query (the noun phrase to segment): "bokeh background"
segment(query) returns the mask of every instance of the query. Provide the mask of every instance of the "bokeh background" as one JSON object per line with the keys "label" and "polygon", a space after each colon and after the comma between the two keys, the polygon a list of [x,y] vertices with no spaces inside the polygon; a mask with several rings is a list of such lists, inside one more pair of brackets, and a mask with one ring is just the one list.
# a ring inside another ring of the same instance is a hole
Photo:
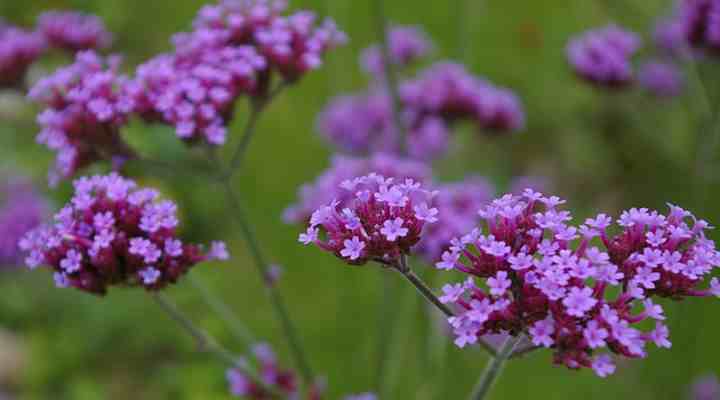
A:
{"label": "bokeh background", "polygon": [[[699,149],[708,148],[712,128],[703,117],[698,83],[690,78],[684,96],[663,102],[639,92],[607,93],[578,82],[567,66],[563,48],[573,34],[614,21],[648,37],[657,18],[670,11],[668,0],[475,0],[386,0],[387,16],[396,23],[421,25],[436,42],[435,58],[463,61],[471,71],[516,91],[527,108],[527,129],[510,137],[480,137],[465,126],[455,138],[451,156],[434,164],[439,177],[450,180],[473,174],[487,176],[501,193],[514,175],[546,176],[556,191],[567,198],[578,219],[588,216],[595,210],[614,212],[634,206],[663,207],[667,201],[683,205],[717,225],[720,221],[717,148],[700,160]],[[295,241],[300,228],[282,223],[281,211],[296,199],[296,189],[328,166],[332,150],[315,132],[316,115],[334,94],[363,89],[368,81],[356,63],[361,50],[377,39],[370,0],[291,0],[291,8],[307,8],[333,17],[351,39],[348,45],[330,54],[326,65],[283,94],[262,119],[243,170],[233,182],[243,194],[263,248],[285,271],[279,284],[316,370],[327,377],[329,398],[373,389],[376,378],[378,340],[387,342],[390,358],[386,368],[387,399],[464,399],[488,360],[480,350],[458,350],[447,340],[428,340],[435,315],[397,275],[383,284],[384,272],[372,266],[351,268],[317,249],[303,247]],[[113,290],[102,300],[74,290],[55,290],[49,273],[0,270],[0,387],[20,399],[229,399],[223,368],[212,357],[196,352],[192,343],[141,290]],[[648,359],[621,364],[618,374],[603,381],[589,371],[575,372],[552,366],[549,351],[540,351],[510,363],[490,398],[495,399],[684,399],[692,379],[706,372],[720,373],[720,302],[707,299],[669,305],[672,350],[650,350]],[[238,230],[228,217],[227,206],[217,187],[201,178],[136,169],[140,182],[159,186],[180,203],[185,236],[202,241],[219,238],[229,241],[233,262],[203,265],[192,272],[227,302],[256,336],[272,344],[289,366],[288,350]],[[31,26],[40,11],[55,8],[70,8],[100,14],[115,36],[113,51],[125,54],[127,68],[171,47],[167,41],[174,32],[185,30],[204,0],[9,0],[0,2],[0,15],[16,24]],[[69,197],[69,185],[48,191],[45,176],[52,154],[34,143],[36,109],[11,92],[0,94],[0,166],[33,176],[58,206]],[[238,353],[245,351],[218,317],[207,309],[189,282],[171,288],[168,294],[202,326]],[[192,157],[168,127],[148,127],[136,120],[126,132],[127,138],[155,157],[170,160]],[[720,75],[715,60],[705,59],[696,67],[713,106],[720,97]],[[379,306],[384,292],[390,290],[396,323],[391,333],[378,337]],[[36,77],[68,60],[58,55],[46,59],[31,72]],[[459,276],[439,275],[416,262],[421,273],[437,287],[444,280],[457,280]],[[237,140],[247,106],[240,103],[231,140]]]}

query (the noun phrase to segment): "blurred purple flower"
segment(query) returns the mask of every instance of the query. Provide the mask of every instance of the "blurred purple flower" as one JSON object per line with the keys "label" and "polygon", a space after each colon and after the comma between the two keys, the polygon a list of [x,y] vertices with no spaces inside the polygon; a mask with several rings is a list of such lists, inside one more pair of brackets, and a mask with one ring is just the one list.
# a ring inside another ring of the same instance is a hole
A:
{"label": "blurred purple flower", "polygon": [[84,50],[98,50],[106,48],[111,44],[112,38],[111,33],[107,31],[101,19],[94,15],[71,11],[49,11],[42,14],[38,17],[38,29],[42,34],[51,46],[73,52]]}
{"label": "blurred purple flower", "polygon": [[387,177],[396,178],[397,182],[402,182],[407,178],[424,183],[429,183],[431,179],[431,171],[429,167],[419,162],[400,158],[390,155],[379,153],[367,159],[336,155],[331,162],[331,166],[311,183],[304,184],[300,189],[298,202],[285,209],[283,216],[284,221],[288,223],[306,223],[316,209],[335,200],[344,208],[353,197],[353,193],[339,187],[344,181],[374,172]]}
{"label": "blurred purple flower", "polygon": [[23,259],[18,244],[21,238],[27,233],[38,226],[47,215],[49,211],[47,201],[36,190],[29,181],[21,177],[13,176],[4,173],[0,175],[3,180],[0,186],[0,266],[13,266],[20,265]]}
{"label": "blurred purple flower", "polygon": [[[263,384],[291,398],[299,395],[296,375],[294,371],[284,369],[278,364],[274,353],[270,346],[264,343],[258,343],[253,348],[253,359],[257,364],[258,374]],[[251,399],[261,400],[268,399],[270,394],[259,383],[239,369],[235,368],[226,371],[226,376],[230,389],[230,393],[237,397],[245,397]],[[246,364],[249,368],[256,369],[248,361],[244,359],[239,362]]]}
{"label": "blurred purple flower", "polygon": [[720,400],[720,383],[716,375],[708,375],[698,378],[693,384],[691,390],[691,400]]}
{"label": "blurred purple flower", "polygon": [[606,27],[588,31],[570,41],[567,47],[567,57],[576,74],[589,82],[602,87],[621,87],[630,84],[633,80],[633,70],[631,62],[631,58],[641,45],[640,39],[635,33],[624,30],[614,24]]}
{"label": "blurred purple flower", "polygon": [[682,73],[677,66],[671,63],[656,61],[650,61],[641,66],[639,73],[639,82],[641,86],[651,94],[657,97],[674,97],[682,94],[684,83],[684,78]]}
{"label": "blurred purple flower", "polygon": [[[393,26],[388,33],[388,44],[391,62],[395,65],[402,67],[409,65],[428,54],[433,48],[432,44],[420,27],[408,26]],[[374,45],[362,51],[361,60],[361,65],[366,72],[376,77],[384,75],[384,67],[382,59],[382,52],[379,45]]]}
{"label": "blurred purple flower", "polygon": [[5,88],[15,88],[22,87],[24,83],[24,79],[30,66],[44,51],[46,46],[42,36],[33,32],[28,32],[13,26],[7,25],[0,21],[0,89]]}

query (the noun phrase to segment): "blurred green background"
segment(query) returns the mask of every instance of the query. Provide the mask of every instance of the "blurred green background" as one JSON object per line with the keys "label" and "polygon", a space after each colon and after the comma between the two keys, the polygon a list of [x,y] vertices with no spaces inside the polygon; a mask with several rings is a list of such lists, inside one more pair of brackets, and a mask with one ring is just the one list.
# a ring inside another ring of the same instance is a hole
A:
{"label": "blurred green background", "polygon": [[[524,103],[528,118],[527,130],[512,137],[482,138],[461,126],[450,157],[435,164],[439,176],[450,181],[471,173],[488,176],[502,191],[513,176],[527,174],[548,176],[557,192],[567,197],[578,219],[598,210],[613,212],[634,206],[663,207],[666,200],[683,205],[718,225],[720,213],[714,200],[719,194],[716,152],[698,162],[698,149],[707,147],[712,129],[702,118],[698,86],[689,82],[686,96],[661,102],[638,92],[607,94],[576,81],[566,65],[563,49],[570,35],[614,21],[642,33],[647,42],[656,17],[670,10],[669,2],[661,0],[482,0],[387,0],[387,15],[396,23],[421,25],[437,43],[435,57],[461,59],[471,71],[516,91]],[[282,224],[281,211],[296,198],[296,189],[328,166],[331,150],[314,131],[315,116],[334,94],[363,89],[368,81],[356,65],[360,50],[376,40],[371,0],[291,0],[291,9],[307,8],[335,18],[351,39],[349,45],[329,55],[326,65],[283,94],[264,116],[243,168],[234,183],[243,194],[262,246],[272,260],[286,268],[279,284],[316,370],[327,377],[329,398],[374,389],[377,340],[388,340],[391,358],[386,369],[387,399],[464,399],[488,360],[480,350],[460,350],[449,344],[428,342],[429,314],[414,292],[396,276],[390,277],[397,327],[389,337],[378,338],[378,307],[382,297],[384,272],[372,266],[352,268],[313,248],[305,248],[296,242],[299,227]],[[113,290],[102,300],[73,290],[55,290],[50,273],[21,271],[0,272],[0,326],[18,339],[0,346],[21,350],[22,365],[10,371],[3,384],[20,399],[229,399],[223,366],[209,356],[195,352],[193,344],[141,290]],[[707,372],[720,372],[718,301],[709,299],[669,305],[672,350],[650,350],[648,359],[623,363],[616,375],[603,381],[589,371],[575,372],[552,366],[549,351],[540,351],[510,363],[494,390],[491,399],[683,399],[694,377]],[[233,308],[258,337],[274,345],[286,366],[291,364],[287,347],[236,226],[231,223],[224,198],[216,186],[196,177],[158,175],[137,169],[138,181],[159,186],[181,204],[185,236],[202,242],[222,238],[230,243],[233,262],[204,265],[192,271]],[[202,0],[8,0],[0,2],[0,15],[17,24],[32,25],[37,14],[50,8],[72,8],[100,14],[116,37],[113,50],[125,54],[128,69],[159,52],[168,50],[171,33],[187,29]],[[12,94],[3,94],[0,104],[0,166],[26,171],[42,185],[52,153],[35,144],[34,108]],[[186,281],[167,292],[200,324],[239,354],[244,351],[221,321],[202,303],[197,291]],[[157,158],[180,159],[193,156],[177,142],[170,127],[148,127],[136,120],[127,131],[129,139]],[[715,107],[720,81],[716,62],[705,59],[697,69]],[[435,286],[460,276],[439,275],[418,267]],[[231,140],[236,141],[247,109],[240,103]],[[68,184],[50,193],[58,205],[67,200],[70,190]],[[32,71],[35,77],[64,60],[57,55]],[[233,143],[222,149],[227,157]]]}

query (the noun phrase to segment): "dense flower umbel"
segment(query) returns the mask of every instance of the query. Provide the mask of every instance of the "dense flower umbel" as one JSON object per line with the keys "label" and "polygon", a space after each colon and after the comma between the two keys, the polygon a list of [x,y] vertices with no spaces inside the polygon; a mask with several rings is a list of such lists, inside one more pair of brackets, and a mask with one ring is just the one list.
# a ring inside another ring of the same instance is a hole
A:
{"label": "dense flower umbel", "polygon": [[[245,359],[239,361],[247,365],[257,365],[258,375],[264,385],[287,399],[295,399],[320,400],[322,396],[322,385],[316,382],[312,384],[305,396],[301,396],[298,380],[295,371],[285,369],[279,365],[275,354],[269,345],[263,343],[253,346],[252,363]],[[227,371],[226,376],[232,395],[255,400],[277,399],[252,378],[238,369],[234,368]]]}
{"label": "dense flower umbel", "polygon": [[619,87],[629,85],[633,80],[633,70],[630,57],[639,49],[641,43],[640,38],[635,34],[613,25],[602,28],[588,31],[570,41],[567,47],[567,54],[568,60],[576,74],[589,82],[602,87]]}
{"label": "dense flower umbel", "polygon": [[22,263],[21,253],[17,243],[25,234],[39,225],[48,213],[47,201],[42,197],[28,181],[19,177],[9,177],[4,174],[0,174],[2,181],[0,188],[0,266],[18,265]]}
{"label": "dense flower umbel", "polygon": [[651,61],[646,63],[640,68],[639,75],[639,82],[642,87],[655,97],[673,97],[682,93],[684,82],[683,74],[677,66],[667,62]]}
{"label": "dense flower umbel", "polygon": [[75,194],[69,204],[56,214],[54,225],[41,227],[27,234],[20,244],[21,248],[30,254],[25,261],[31,269],[41,265],[47,265],[53,270],[56,284],[60,287],[71,286],[87,292],[102,295],[113,285],[141,286],[148,290],[159,290],[176,281],[197,263],[211,259],[228,259],[228,254],[223,242],[214,242],[208,252],[203,252],[200,246],[181,242],[175,233],[179,222],[176,214],[177,206],[172,201],[162,200],[156,190],[138,187],[133,181],[125,179],[116,174],[105,176],[82,177],[74,182]]}
{"label": "dense flower umbel", "polygon": [[[556,197],[547,197],[528,189],[523,196],[507,195],[480,209],[479,214],[487,223],[487,234],[477,229],[454,241],[454,246],[444,254],[437,268],[464,272],[471,276],[465,282],[445,285],[441,301],[454,305],[457,315],[449,319],[456,336],[455,343],[461,347],[476,342],[480,336],[490,333],[508,332],[513,335],[528,333],[536,345],[554,349],[554,362],[575,369],[589,366],[600,376],[610,375],[615,368],[609,353],[597,354],[602,347],[617,355],[633,358],[644,357],[646,342],[652,342],[659,347],[670,347],[663,309],[651,299],[656,296],[680,299],[689,296],[720,296],[720,280],[713,278],[708,289],[701,289],[704,279],[720,261],[715,245],[703,235],[708,223],[673,205],[667,215],[645,209],[626,210],[617,221],[621,232],[612,235],[609,228],[613,220],[605,214],[586,220],[584,225],[570,226],[571,214],[558,208],[564,201]],[[632,326],[646,320],[654,321],[654,329],[647,333]],[[479,287],[475,278],[481,278],[486,284]],[[602,248],[597,247],[593,238],[599,238]]]}
{"label": "dense flower umbel", "polygon": [[441,254],[451,246],[451,240],[471,230],[480,220],[476,210],[490,202],[495,194],[492,184],[484,178],[475,176],[456,183],[448,183],[436,185],[437,193],[434,203],[439,211],[437,222],[427,227],[423,233],[423,237],[414,250],[425,258],[427,262],[431,264],[440,260]]}
{"label": "dense flower umbel", "polygon": [[431,171],[428,166],[420,162],[399,158],[393,155],[378,153],[366,159],[338,155],[334,156],[331,162],[331,166],[312,182],[305,184],[299,189],[298,202],[290,206],[284,211],[283,218],[287,223],[307,223],[315,210],[335,200],[339,202],[339,206],[345,208],[354,198],[353,192],[343,189],[340,185],[347,180],[374,172],[384,176],[394,178],[400,183],[408,178],[424,184],[430,183],[431,177]]}
{"label": "dense flower umbel", "polygon": [[353,194],[353,199],[341,208],[338,201],[334,201],[314,212],[306,232],[300,235],[299,241],[305,245],[314,244],[322,249],[332,253],[349,264],[360,265],[373,261],[392,266],[398,265],[401,256],[409,253],[411,248],[420,241],[423,227],[437,221],[438,210],[429,204],[435,193],[422,189],[420,184],[409,178],[397,184],[393,179],[372,173],[368,175],[345,181],[341,185],[343,189]]}
{"label": "dense flower umbel", "polygon": [[227,38],[228,44],[253,46],[266,58],[268,66],[266,77],[272,71],[277,71],[287,80],[296,80],[308,71],[321,66],[325,52],[346,42],[346,35],[338,30],[334,22],[328,18],[318,25],[316,15],[309,11],[300,11],[287,16],[283,15],[287,7],[286,0],[222,0],[216,4],[203,7],[193,23],[194,30],[190,35],[204,35],[210,32],[218,32]]}
{"label": "dense flower umbel", "polygon": [[[433,46],[421,28],[410,26],[396,26],[391,28],[388,34],[388,48],[390,55],[390,60],[392,64],[402,67],[409,65],[427,55],[431,50]],[[374,45],[364,50],[361,57],[361,63],[365,71],[375,76],[380,76],[384,74],[384,66],[382,56],[382,52],[379,45]]]}
{"label": "dense flower umbel", "polygon": [[9,25],[4,25],[0,20],[0,89],[5,88],[22,87],[26,73],[31,64],[42,54],[45,48],[45,43],[41,36],[33,32],[27,32],[23,30]]}
{"label": "dense flower umbel", "polygon": [[[403,124],[408,129],[407,152],[411,157],[425,160],[440,157],[446,153],[452,123],[467,119],[486,131],[503,132],[518,130],[524,125],[524,115],[519,100],[509,90],[497,88],[485,81],[471,75],[460,65],[451,63],[439,63],[429,68],[416,79],[401,83],[400,90]],[[339,97],[333,100],[320,115],[318,122],[318,131],[335,145],[347,152],[365,154],[380,151],[397,152],[400,147],[398,134],[394,126],[390,96],[384,91],[376,87],[365,93]]]}
{"label": "dense flower umbel", "polygon": [[106,29],[101,19],[94,15],[71,11],[49,11],[40,15],[38,19],[38,28],[51,46],[73,52],[83,50],[97,50],[105,48],[111,44],[112,36]]}
{"label": "dense flower umbel", "polygon": [[38,81],[29,92],[29,98],[47,107],[36,119],[42,128],[36,140],[57,152],[55,171],[51,172],[51,181],[71,176],[79,169],[96,161],[105,159],[118,160],[133,157],[133,153],[121,139],[119,129],[126,124],[129,114],[133,109],[133,102],[127,93],[127,78],[118,73],[120,59],[112,56],[106,60],[91,51],[78,53],[74,64],[59,69],[53,74]]}

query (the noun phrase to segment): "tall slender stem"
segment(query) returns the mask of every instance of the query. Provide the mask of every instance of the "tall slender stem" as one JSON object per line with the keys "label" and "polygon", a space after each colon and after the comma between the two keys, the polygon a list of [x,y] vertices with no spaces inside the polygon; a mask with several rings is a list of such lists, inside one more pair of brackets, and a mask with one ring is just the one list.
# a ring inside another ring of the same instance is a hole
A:
{"label": "tall slender stem", "polygon": [[306,383],[311,384],[314,376],[300,341],[299,336],[290,318],[284,301],[279,291],[270,282],[268,264],[261,250],[254,232],[249,224],[245,213],[239,198],[228,181],[223,184],[229,203],[233,210],[233,214],[245,238],[256,268],[259,273],[274,310],[286,335],[291,352]]}
{"label": "tall slender stem", "polygon": [[509,336],[496,356],[490,360],[478,383],[472,392],[468,399],[471,400],[481,400],[485,399],[497,378],[500,374],[505,363],[511,356],[516,345],[522,339],[522,335],[515,336],[517,337]]}
{"label": "tall slender stem", "polygon": [[[448,317],[451,317],[455,315],[453,311],[439,300],[428,286],[423,282],[421,278],[414,273],[407,262],[406,256],[403,255],[400,260],[399,264],[393,267],[396,270],[402,274],[417,290],[422,296]],[[479,338],[478,342],[487,352],[496,357],[497,352],[493,346],[489,344],[481,338]]]}
{"label": "tall slender stem", "polygon": [[375,14],[376,28],[380,44],[382,59],[384,80],[387,91],[391,99],[391,104],[394,128],[398,135],[399,146],[401,153],[404,153],[406,146],[406,137],[407,133],[403,123],[401,111],[401,103],[398,88],[398,82],[395,69],[391,57],[391,53],[389,45],[389,25],[386,16],[384,6],[385,0],[375,0]]}
{"label": "tall slender stem", "polygon": [[274,397],[280,396],[279,394],[271,388],[267,386],[254,370],[244,363],[240,362],[241,358],[231,352],[221,345],[212,337],[202,329],[194,324],[191,319],[184,314],[172,301],[163,295],[157,292],[152,294],[152,297],[162,310],[191,336],[195,341],[200,351],[209,353],[214,355],[224,362],[235,368],[239,369]]}
{"label": "tall slender stem", "polygon": [[212,293],[208,288],[203,281],[191,274],[186,277],[192,285],[197,289],[204,301],[230,328],[235,338],[246,347],[257,341],[249,330],[226,303]]}

